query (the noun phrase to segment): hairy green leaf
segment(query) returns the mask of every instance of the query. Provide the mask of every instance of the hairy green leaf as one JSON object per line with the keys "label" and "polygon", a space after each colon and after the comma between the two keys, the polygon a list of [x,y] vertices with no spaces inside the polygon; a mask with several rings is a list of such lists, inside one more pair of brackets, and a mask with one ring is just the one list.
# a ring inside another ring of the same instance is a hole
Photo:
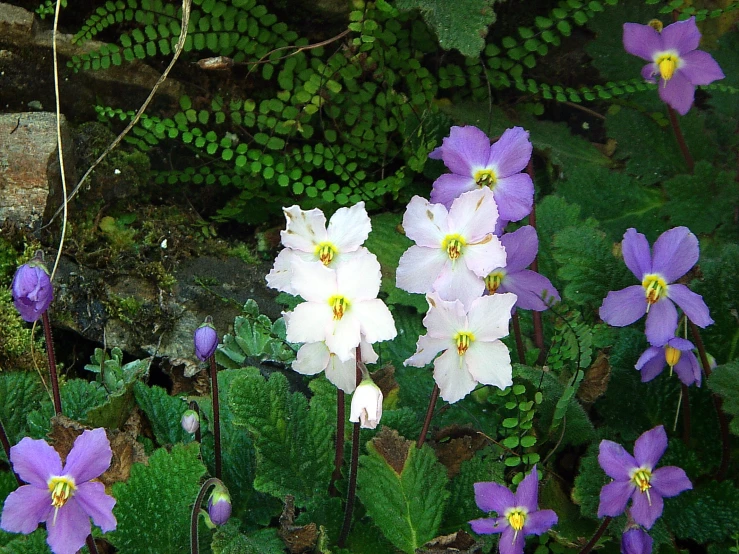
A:
{"label": "hairy green leaf", "polygon": [[188,404],[181,399],[169,395],[166,390],[161,387],[155,386],[150,387],[140,382],[136,382],[134,392],[137,403],[149,420],[157,443],[162,446],[182,442],[188,442],[192,440],[192,436],[181,427],[181,417],[188,408]]}
{"label": "hairy green leaf", "polygon": [[[27,416],[46,396],[42,389],[39,377],[35,372],[5,372],[0,375],[0,420],[3,424],[11,444],[15,444],[28,434]],[[4,451],[0,455],[5,458]]]}
{"label": "hairy green leaf", "polygon": [[718,394],[723,400],[722,408],[725,413],[732,416],[730,423],[730,429],[733,434],[739,435],[739,361],[732,361],[732,362],[715,367],[708,381],[709,388]]}

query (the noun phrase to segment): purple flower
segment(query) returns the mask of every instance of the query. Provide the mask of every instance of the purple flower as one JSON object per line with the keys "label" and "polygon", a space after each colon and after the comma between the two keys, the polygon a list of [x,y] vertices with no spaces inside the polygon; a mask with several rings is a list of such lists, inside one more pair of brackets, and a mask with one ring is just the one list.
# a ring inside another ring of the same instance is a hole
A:
{"label": "purple flower", "polygon": [[653,541],[649,534],[637,526],[624,532],[622,536],[621,547],[621,554],[651,554]]}
{"label": "purple flower", "polygon": [[38,253],[35,258],[19,267],[16,272],[11,285],[13,301],[23,320],[30,322],[34,322],[41,318],[43,314],[48,308],[53,299],[53,289],[48,271],[45,266],[41,257]]}
{"label": "purple flower", "polygon": [[486,288],[489,294],[508,292],[514,293],[518,297],[515,306],[524,309],[543,311],[547,309],[551,299],[560,300],[559,294],[547,278],[531,270],[526,269],[535,259],[538,249],[538,241],[536,230],[530,226],[524,226],[513,232],[503,235],[500,240],[506,251],[506,265],[492,270],[485,279]]}
{"label": "purple flower", "polygon": [[502,533],[499,545],[501,554],[522,554],[526,536],[534,534],[539,535],[544,533],[557,523],[557,514],[551,509],[538,510],[538,477],[535,465],[531,472],[521,481],[515,494],[505,487],[495,482],[482,482],[474,484],[476,502],[479,508],[486,512],[495,511],[499,517],[475,519],[469,522],[474,532],[480,534]]}
{"label": "purple flower", "polygon": [[701,385],[701,370],[696,357],[692,351],[694,346],[690,341],[676,337],[673,337],[662,347],[651,346],[642,354],[635,366],[637,370],[641,371],[641,382],[647,382],[653,379],[662,372],[666,364],[670,366],[671,371],[674,370],[681,382],[688,386],[692,384]]}
{"label": "purple flower", "polygon": [[600,318],[611,325],[619,327],[631,324],[647,313],[646,336],[652,346],[662,346],[675,335],[679,316],[673,302],[677,304],[691,321],[702,328],[713,323],[702,297],[681,284],[672,284],[691,269],[699,258],[699,247],[697,238],[687,227],[677,227],[663,233],[656,241],[651,256],[649,245],[644,235],[631,228],[626,231],[622,245],[624,260],[627,266],[640,281],[642,285],[633,285],[622,290],[609,292],[600,309]]}
{"label": "purple flower", "polygon": [[695,23],[695,17],[674,23],[662,29],[662,23],[656,20],[647,25],[625,22],[623,36],[624,47],[627,52],[650,62],[641,69],[642,77],[652,83],[658,82],[655,76],[659,76],[658,86],[660,98],[683,116],[688,112],[693,102],[696,85],[706,85],[716,80],[724,78],[722,70],[709,53],[696,50],[702,37]]}
{"label": "purple flower", "polygon": [[220,484],[216,484],[213,491],[210,496],[208,502],[208,513],[211,520],[215,525],[222,525],[227,522],[231,515],[232,507],[230,495],[224,485]]}
{"label": "purple flower", "polygon": [[530,176],[522,172],[531,158],[532,148],[527,131],[520,127],[508,128],[496,143],[491,146],[489,138],[479,129],[473,126],[458,127],[452,126],[450,132],[450,136],[444,139],[441,147],[435,149],[428,157],[435,159],[442,159],[447,167],[453,173],[440,176],[434,183],[430,198],[432,203],[440,203],[450,208],[453,201],[463,193],[485,186],[490,187],[493,191],[500,218],[506,221],[517,221],[530,214],[533,203],[534,187]]}
{"label": "purple flower", "polygon": [[209,359],[214,353],[218,345],[218,337],[215,329],[212,324],[210,316],[208,316],[203,324],[194,331],[194,341],[196,356],[202,361]]}
{"label": "purple flower", "polygon": [[10,459],[14,470],[28,485],[21,486],[7,497],[0,522],[0,526],[4,531],[28,534],[34,531],[39,523],[46,522],[48,544],[54,554],[74,554],[83,547],[91,529],[90,518],[105,532],[115,530],[117,522],[112,512],[116,500],[105,493],[105,487],[100,481],[93,481],[111,466],[112,452],[104,429],[85,430],[75,441],[63,468],[59,454],[46,441],[24,438],[10,450]]}
{"label": "purple flower", "polygon": [[605,516],[616,517],[625,511],[628,500],[633,500],[630,512],[634,521],[649,530],[663,511],[663,497],[672,497],[685,490],[692,489],[692,485],[682,468],[674,466],[663,467],[655,470],[655,466],[667,448],[667,436],[662,425],[642,434],[636,441],[634,447],[634,456],[630,455],[620,444],[607,440],[601,440],[598,459],[600,466],[613,481],[601,488],[598,518]]}

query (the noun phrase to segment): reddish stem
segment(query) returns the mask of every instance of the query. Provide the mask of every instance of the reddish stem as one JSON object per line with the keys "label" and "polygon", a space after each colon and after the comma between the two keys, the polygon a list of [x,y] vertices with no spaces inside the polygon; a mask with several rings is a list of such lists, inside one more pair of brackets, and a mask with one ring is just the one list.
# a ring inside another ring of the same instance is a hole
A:
{"label": "reddish stem", "polygon": [[674,109],[667,105],[669,118],[674,135],[678,143],[679,148],[684,159],[689,173],[693,175],[695,165],[694,160],[689,150],[678,121],[677,114]]}
{"label": "reddish stem", "polygon": [[430,424],[438,397],[441,391],[435,382],[431,395],[424,422],[423,427],[416,444],[416,448],[419,449],[423,446]]}
{"label": "reddish stem", "polygon": [[611,517],[605,517],[600,526],[590,540],[580,552],[579,554],[588,554],[593,548],[606,530],[610,523],[612,519]]}
{"label": "reddish stem", "polygon": [[525,350],[522,338],[520,326],[519,316],[517,311],[512,314],[512,322],[514,334],[518,357],[521,364],[526,364],[525,355]]}
{"label": "reddish stem", "polygon": [[[360,422],[353,423],[352,440],[352,445],[349,480],[344,518],[340,535],[337,543],[340,548],[344,548],[350,529],[356,493],[356,489],[358,465],[360,432]],[[356,364],[355,368],[356,376],[356,386],[360,385],[362,378],[362,374],[359,365],[361,361],[361,352],[359,347],[356,348]]]}
{"label": "reddish stem", "polygon": [[334,469],[331,478],[329,489],[330,496],[335,497],[339,495],[339,491],[336,487],[336,483],[341,477],[341,469],[343,465],[343,456],[345,437],[345,394],[343,390],[337,388],[337,409],[336,432]]}
{"label": "reddish stem", "polygon": [[215,356],[211,355],[209,359],[210,363],[211,385],[213,412],[213,425],[214,443],[215,465],[215,474],[217,479],[222,480],[222,474],[221,442],[220,425],[220,412],[218,386],[216,362],[215,361]]}
{"label": "reddish stem", "polygon": [[45,337],[50,374],[54,406],[57,415],[62,415],[62,407],[60,395],[58,378],[54,350],[54,346],[50,323],[47,310],[42,315],[42,319]]}
{"label": "reddish stem", "polygon": [[[534,344],[539,350],[539,354],[535,364],[542,365],[546,357],[544,346],[544,341],[542,319],[541,312],[533,311],[532,315],[533,319],[534,333]],[[528,223],[536,230],[537,226],[536,221],[536,217],[535,204],[532,204],[532,209],[528,217]],[[526,170],[533,183],[535,176],[533,165],[533,155],[528,162]],[[538,272],[538,251],[530,267],[534,272]]]}

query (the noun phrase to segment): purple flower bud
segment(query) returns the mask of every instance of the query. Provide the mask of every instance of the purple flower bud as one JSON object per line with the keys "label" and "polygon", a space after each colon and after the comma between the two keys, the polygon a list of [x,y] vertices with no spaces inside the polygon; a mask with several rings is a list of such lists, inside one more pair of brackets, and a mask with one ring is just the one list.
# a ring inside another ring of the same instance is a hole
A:
{"label": "purple flower bud", "polygon": [[232,508],[230,495],[224,485],[217,484],[210,496],[208,502],[208,513],[211,520],[215,525],[222,525],[226,523],[230,517]]}
{"label": "purple flower bud", "polygon": [[41,257],[38,256],[29,262],[20,266],[15,273],[11,286],[13,301],[22,318],[28,322],[36,322],[48,308],[53,299],[53,289],[48,271],[44,265]]}
{"label": "purple flower bud", "polygon": [[188,410],[183,413],[181,420],[181,424],[183,429],[188,433],[192,434],[196,432],[199,428],[200,423],[198,413],[193,410]]}
{"label": "purple flower bud", "polygon": [[210,318],[209,316],[201,326],[197,328],[194,334],[194,342],[196,355],[200,360],[205,361],[213,355],[218,345],[218,337],[215,329],[210,322]]}
{"label": "purple flower bud", "polygon": [[623,533],[621,544],[621,554],[651,554],[653,540],[645,531],[638,527],[634,527]]}

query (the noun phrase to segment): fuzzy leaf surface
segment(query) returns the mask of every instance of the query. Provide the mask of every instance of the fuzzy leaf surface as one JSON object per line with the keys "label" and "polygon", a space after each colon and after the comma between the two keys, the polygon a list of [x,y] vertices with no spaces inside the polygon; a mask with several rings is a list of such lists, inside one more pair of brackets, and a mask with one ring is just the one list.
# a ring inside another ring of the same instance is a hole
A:
{"label": "fuzzy leaf surface", "polygon": [[188,408],[188,404],[178,398],[170,396],[162,387],[155,386],[149,387],[140,382],[136,382],[134,389],[135,398],[138,404],[149,420],[155,437],[160,446],[184,442],[190,442],[193,438],[181,427],[181,417]]}

